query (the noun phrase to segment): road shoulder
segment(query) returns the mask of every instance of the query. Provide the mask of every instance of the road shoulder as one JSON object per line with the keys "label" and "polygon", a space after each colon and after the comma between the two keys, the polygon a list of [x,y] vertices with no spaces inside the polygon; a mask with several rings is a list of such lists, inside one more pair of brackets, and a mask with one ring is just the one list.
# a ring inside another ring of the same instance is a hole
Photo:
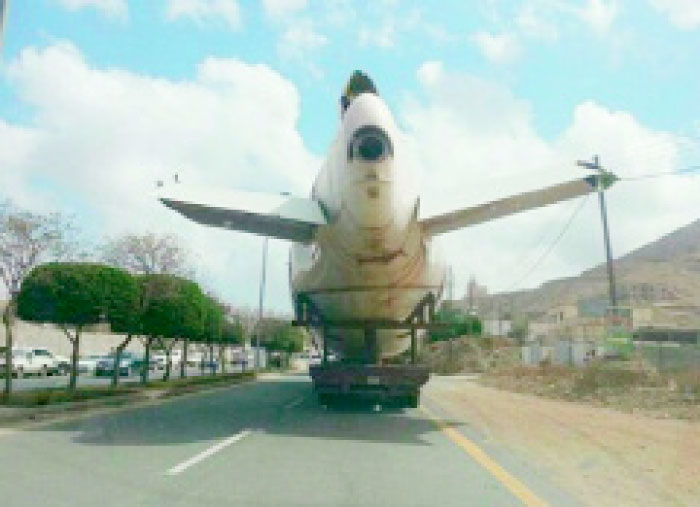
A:
{"label": "road shoulder", "polygon": [[485,439],[522,457],[534,467],[545,471],[552,481],[584,504],[609,505],[634,504],[646,505],[693,504],[700,498],[700,484],[696,481],[700,473],[700,424],[678,420],[662,420],[576,403],[544,399],[533,396],[504,391],[479,385],[468,379],[436,378],[428,384],[424,392],[426,398],[448,413],[484,435]]}

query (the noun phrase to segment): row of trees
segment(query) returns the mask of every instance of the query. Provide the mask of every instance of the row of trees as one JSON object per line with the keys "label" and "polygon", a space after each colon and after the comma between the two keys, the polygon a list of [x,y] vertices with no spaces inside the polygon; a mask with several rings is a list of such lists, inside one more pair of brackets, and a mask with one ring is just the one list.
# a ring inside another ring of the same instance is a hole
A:
{"label": "row of trees", "polygon": [[166,357],[165,378],[170,377],[172,349],[180,342],[183,347],[182,376],[189,343],[196,342],[223,349],[226,345],[243,342],[243,335],[241,325],[226,315],[222,304],[212,297],[203,293],[196,283],[174,275],[160,274],[132,275],[124,270],[103,264],[83,263],[47,263],[35,268],[24,281],[16,300],[18,316],[24,320],[53,323],[63,330],[72,347],[69,389],[75,390],[82,332],[86,326],[99,323],[108,323],[113,332],[124,334],[125,338],[115,350],[113,384],[117,383],[121,353],[135,336],[144,341],[142,382],[148,382],[148,365],[154,344],[165,351]]}
{"label": "row of trees", "polygon": [[[142,341],[147,357],[155,346],[164,351],[167,358],[165,378],[171,375],[171,352],[179,342],[184,346],[180,373],[184,376],[188,342],[196,342],[208,346],[210,358],[214,357],[214,347],[219,348],[219,363],[222,367],[225,345],[246,341],[252,333],[260,333],[261,344],[270,350],[289,352],[301,349],[304,337],[283,318],[265,319],[261,326],[244,311],[238,311],[222,304],[189,279],[195,275],[189,256],[178,237],[167,234],[126,234],[107,241],[90,255],[82,253],[72,221],[61,214],[39,214],[20,209],[7,202],[0,201],[0,279],[10,299],[3,312],[3,321],[6,329],[5,358],[8,372],[12,366],[13,322],[16,314],[26,320],[53,322],[63,330],[72,345],[72,372],[69,383],[71,390],[76,386],[75,365],[79,355],[81,334],[85,326],[101,322],[109,323],[112,330],[127,336],[115,351],[115,362],[135,337]],[[12,389],[12,375],[5,375],[5,395],[9,396]],[[142,372],[142,382],[148,381],[148,368]],[[113,385],[119,381],[116,367]]]}

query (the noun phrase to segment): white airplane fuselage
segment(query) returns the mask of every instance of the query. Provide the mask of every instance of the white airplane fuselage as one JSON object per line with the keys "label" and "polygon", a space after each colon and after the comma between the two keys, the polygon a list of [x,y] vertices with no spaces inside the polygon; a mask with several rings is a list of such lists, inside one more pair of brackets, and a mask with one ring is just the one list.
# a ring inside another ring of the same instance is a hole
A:
{"label": "white airplane fuselage", "polygon": [[432,304],[441,297],[445,273],[444,265],[435,254],[431,239],[438,235],[607,189],[618,178],[604,170],[568,181],[427,217],[419,216],[419,200],[403,138],[387,106],[374,91],[374,86],[366,75],[356,70],[341,101],[344,110],[337,135],[307,199],[281,194],[265,194],[235,191],[219,187],[198,187],[176,184],[159,191],[161,202],[189,219],[201,224],[292,241],[289,271],[291,288],[298,322],[313,326],[316,337],[351,363],[375,364],[405,351],[411,344],[410,331],[403,328],[421,312],[427,300]]}
{"label": "white airplane fuselage", "polygon": [[[329,222],[318,229],[313,243],[292,245],[290,259],[290,281],[293,294],[307,294],[325,319],[361,321],[384,319],[399,321],[405,320],[427,294],[432,293],[437,297],[441,294],[445,270],[443,264],[434,258],[430,240],[424,236],[418,220],[418,194],[408,170],[402,137],[386,104],[376,94],[364,93],[354,99],[343,116],[338,134],[332,145],[327,158],[315,181],[311,197],[320,203]],[[322,339],[327,339],[330,347],[348,359],[366,357],[365,335],[362,329],[327,329]],[[410,336],[407,330],[379,329],[377,333],[373,362],[399,354],[410,346]]]}

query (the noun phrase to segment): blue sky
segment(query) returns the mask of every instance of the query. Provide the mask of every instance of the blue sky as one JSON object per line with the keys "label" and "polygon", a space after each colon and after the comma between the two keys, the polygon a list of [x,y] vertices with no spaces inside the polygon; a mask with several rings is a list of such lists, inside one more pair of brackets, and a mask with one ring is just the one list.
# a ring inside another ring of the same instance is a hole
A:
{"label": "blue sky", "polygon": [[[75,186],[82,172],[96,169],[63,159],[64,171],[38,169],[41,160],[56,162],[58,141],[41,144],[51,136],[64,139],[56,124],[69,113],[50,100],[70,102],[85,93],[102,94],[92,79],[124,88],[145,86],[149,78],[159,78],[171,91],[186,94],[190,86],[204,89],[223,101],[227,96],[201,76],[202,63],[210,59],[243,63],[245,75],[267,76],[285,100],[299,103],[290,109],[282,141],[301,135],[289,164],[319,164],[335,133],[339,93],[352,69],[368,70],[402,126],[420,143],[419,132],[440,133],[439,139],[470,139],[472,122],[504,117],[503,129],[482,142],[499,149],[499,139],[514,143],[512,162],[487,158],[445,160],[428,150],[419,157],[424,165],[447,164],[445,171],[487,163],[520,165],[527,154],[545,151],[587,156],[588,151],[565,151],[569,145],[582,146],[596,134],[595,117],[614,132],[626,131],[617,144],[628,143],[626,151],[616,154],[612,145],[608,161],[619,162],[623,175],[640,170],[676,169],[699,160],[695,142],[700,134],[700,72],[696,58],[700,51],[700,2],[677,0],[538,0],[504,1],[491,0],[424,2],[405,0],[368,1],[242,0],[36,0],[10,2],[3,51],[3,74],[0,83],[0,120],[7,129],[6,139],[15,136],[27,145],[26,156],[19,156],[16,141],[0,144],[0,156],[16,174],[4,184],[15,189],[24,205],[40,202],[75,213],[93,241],[102,233],[117,233],[127,227],[88,197],[85,188]],[[624,252],[700,215],[697,208],[672,209],[662,215],[657,211],[647,233],[634,237],[621,235],[619,251]],[[532,284],[589,267],[590,258],[567,256],[565,243],[560,258],[532,278]],[[277,191],[291,176],[274,165],[263,169],[258,180],[236,173],[233,184]],[[218,291],[243,304],[253,304],[254,296],[244,296],[217,281],[232,261],[253,268],[256,259],[222,258],[207,273]],[[508,283],[475,261],[465,264],[455,258],[461,284],[474,271],[495,289]],[[251,146],[228,149],[225,139],[212,145],[226,158],[256,160],[267,160]],[[70,127],[93,135],[103,118],[86,112],[77,115]],[[632,154],[637,145],[638,156],[664,159],[655,166],[640,169]],[[550,215],[539,215],[526,226],[545,227]],[[278,309],[287,308],[286,293],[272,303]],[[211,150],[211,133],[202,132],[201,144]],[[263,99],[251,92],[250,103],[264,108]],[[83,159],[99,165],[98,155],[85,152]],[[235,122],[227,134],[233,139],[241,137]],[[247,295],[254,279],[239,279]],[[173,114],[171,123],[187,122],[189,118]],[[120,115],[138,117],[139,111],[116,111]],[[139,150],[124,140],[122,151]],[[236,236],[242,244],[253,245],[252,240]],[[73,95],[56,91],[74,87]],[[668,197],[654,194],[658,204]],[[272,76],[255,66],[262,63]],[[511,119],[516,133],[508,131]]]}
{"label": "blue sky", "polygon": [[[91,64],[102,67],[117,67],[151,75],[179,79],[192,78],[197,64],[206,56],[236,57],[249,62],[265,62],[296,84],[302,97],[299,125],[305,140],[312,149],[322,154],[332,138],[339,90],[354,67],[368,70],[391,105],[396,105],[402,93],[419,91],[414,72],[423,61],[438,59],[451,68],[506,82],[532,105],[536,127],[544,136],[556,136],[570,120],[572,107],[587,99],[632,112],[647,125],[660,129],[685,132],[695,130],[700,113],[700,73],[696,65],[700,39],[699,29],[680,29],[649,3],[640,1],[601,2],[616,6],[612,26],[602,31],[555,6],[559,2],[440,1],[439,8],[420,1],[348,2],[348,13],[337,7],[344,19],[334,23],[328,21],[330,2],[309,2],[309,6],[276,19],[267,14],[261,1],[238,1],[240,24],[233,28],[215,12],[201,20],[185,16],[167,21],[168,0],[129,1],[127,18],[86,5],[83,9],[67,9],[61,0],[34,0],[11,3],[3,58],[11,61],[25,46],[42,46],[57,40],[69,40],[79,47]],[[529,4],[542,6],[543,18],[558,30],[555,40],[543,40],[547,35],[519,35],[517,53],[510,62],[496,63],[486,58],[472,38],[479,31],[495,34],[519,33],[517,17]],[[282,34],[300,20],[313,20],[310,30],[324,39],[316,48],[302,49],[302,56],[282,56],[278,48]],[[31,112],[19,102],[7,82],[2,84],[1,116],[26,122]],[[387,26],[396,26],[386,41],[363,42],[360,32],[365,29],[379,33]],[[570,8],[587,8],[585,1],[571,1]],[[309,70],[309,65],[318,69],[320,76]]]}

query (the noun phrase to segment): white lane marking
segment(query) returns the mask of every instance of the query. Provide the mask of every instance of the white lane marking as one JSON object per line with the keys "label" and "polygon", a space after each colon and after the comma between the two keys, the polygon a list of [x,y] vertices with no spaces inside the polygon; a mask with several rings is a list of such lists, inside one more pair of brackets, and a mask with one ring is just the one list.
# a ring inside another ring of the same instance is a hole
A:
{"label": "white lane marking", "polygon": [[218,443],[202,452],[183,462],[173,467],[166,472],[166,475],[178,475],[190,467],[200,462],[225,448],[226,447],[242,439],[250,434],[251,430],[246,429]]}
{"label": "white lane marking", "polygon": [[290,409],[295,407],[302,403],[304,400],[303,396],[292,401],[283,407],[286,409]]}

